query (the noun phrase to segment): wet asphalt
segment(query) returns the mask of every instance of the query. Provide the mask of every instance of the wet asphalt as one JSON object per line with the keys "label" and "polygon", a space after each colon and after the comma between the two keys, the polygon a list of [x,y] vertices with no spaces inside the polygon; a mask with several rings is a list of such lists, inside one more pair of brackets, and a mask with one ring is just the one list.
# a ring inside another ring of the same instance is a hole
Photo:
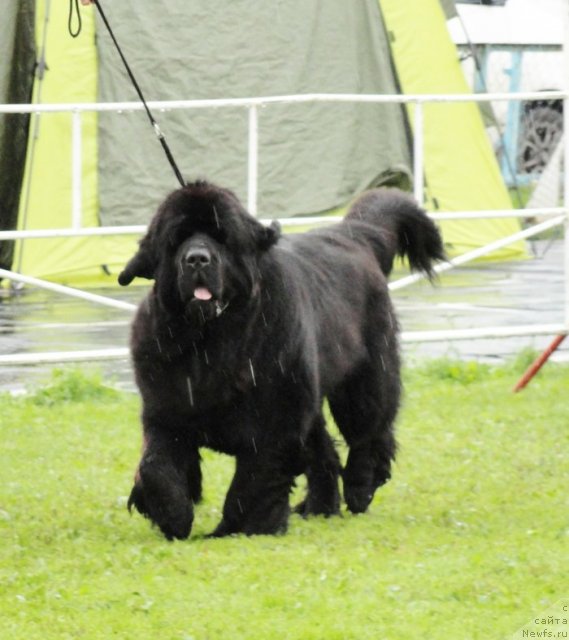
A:
{"label": "wet asphalt", "polygon": [[[393,293],[402,331],[440,330],[559,323],[564,319],[564,249],[562,240],[533,242],[534,258],[529,260],[465,266],[443,274],[434,286],[426,282],[420,282]],[[128,347],[131,313],[38,289],[26,288],[17,292],[3,290],[0,299],[0,354],[12,354]],[[554,339],[551,335],[403,344],[403,359],[411,365],[425,358],[446,356],[490,362],[499,362],[512,357],[527,347],[542,351]],[[22,391],[49,380],[52,369],[63,366],[55,364],[12,365],[0,364],[0,391]],[[100,372],[105,380],[120,388],[135,390],[130,360],[126,359],[66,365]],[[97,290],[100,294],[135,303],[144,297],[147,287],[117,288]],[[569,338],[554,356],[552,360],[569,360]]]}

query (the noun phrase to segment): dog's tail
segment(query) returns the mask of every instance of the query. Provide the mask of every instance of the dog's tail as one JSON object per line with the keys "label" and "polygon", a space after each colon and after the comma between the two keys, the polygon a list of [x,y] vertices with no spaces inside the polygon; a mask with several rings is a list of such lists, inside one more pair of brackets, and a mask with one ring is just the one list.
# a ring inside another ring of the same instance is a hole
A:
{"label": "dog's tail", "polygon": [[392,269],[395,256],[406,257],[412,270],[422,272],[431,280],[434,276],[434,263],[446,259],[442,239],[437,226],[417,204],[413,198],[403,192],[396,189],[379,188],[368,191],[357,198],[351,206],[345,218],[345,222],[349,227],[350,234],[355,238],[363,236],[364,241],[371,246],[385,275],[389,275]]}

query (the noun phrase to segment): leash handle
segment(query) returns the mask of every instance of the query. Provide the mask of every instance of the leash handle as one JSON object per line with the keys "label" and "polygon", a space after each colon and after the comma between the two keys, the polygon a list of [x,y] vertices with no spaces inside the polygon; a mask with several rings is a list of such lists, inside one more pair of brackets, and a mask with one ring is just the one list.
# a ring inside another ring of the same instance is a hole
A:
{"label": "leash handle", "polygon": [[150,122],[170,164],[173,171],[181,186],[184,187],[186,183],[175,161],[171,151],[159,126],[154,118],[132,71],[124,55],[104,12],[99,0],[93,0],[93,1],[101,17],[117,50],[130,79],[143,105]]}
{"label": "leash handle", "polygon": [[[69,3],[68,28],[69,33],[73,38],[77,38],[81,32],[82,28],[82,22],[81,13],[78,4],[79,0],[70,0]],[[74,13],[76,16],[76,21],[77,25],[75,29],[73,27],[73,21]]]}

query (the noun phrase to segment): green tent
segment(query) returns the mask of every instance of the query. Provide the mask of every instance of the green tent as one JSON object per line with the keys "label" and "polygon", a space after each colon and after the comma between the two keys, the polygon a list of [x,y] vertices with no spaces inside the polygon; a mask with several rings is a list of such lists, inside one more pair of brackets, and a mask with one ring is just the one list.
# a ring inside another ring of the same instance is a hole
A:
{"label": "green tent", "polygon": [[[446,31],[445,19],[439,0],[394,1],[292,0],[286,3],[237,0],[206,4],[174,0],[141,4],[135,0],[103,2],[104,10],[148,100],[205,99],[315,93],[391,94],[395,93],[468,92],[454,48]],[[411,135],[405,108],[398,105],[328,103],[272,104],[259,111],[259,176],[258,215],[269,218],[298,216],[338,209],[364,188],[384,184],[410,187]],[[68,3],[42,0],[14,0],[0,29],[0,45],[11,54],[0,59],[0,102],[28,102],[34,57],[45,50],[46,72],[34,80],[34,99],[46,103],[133,101],[138,100],[95,7],[82,7],[83,31],[75,40],[68,35]],[[145,224],[167,192],[179,186],[142,111],[82,115],[82,226]],[[65,228],[71,225],[71,115],[50,113],[37,116],[0,116],[0,228]],[[433,105],[425,108],[425,175],[429,202],[445,210],[508,208],[511,204],[475,105]],[[247,110],[240,107],[158,112],[156,116],[185,178],[205,177],[233,189],[246,201],[247,175]],[[128,237],[33,239],[0,245],[0,266],[59,281],[110,283],[135,247],[136,238]],[[520,227],[515,219],[443,223],[443,235],[452,252],[461,253],[515,232]],[[520,242],[492,257],[524,257],[525,246]]]}

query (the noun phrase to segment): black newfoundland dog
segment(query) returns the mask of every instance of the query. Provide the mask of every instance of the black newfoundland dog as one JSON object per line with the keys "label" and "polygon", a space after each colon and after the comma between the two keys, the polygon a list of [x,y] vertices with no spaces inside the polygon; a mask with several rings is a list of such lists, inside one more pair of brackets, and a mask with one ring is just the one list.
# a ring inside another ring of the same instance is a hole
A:
{"label": "black newfoundland dog", "polygon": [[[172,192],[156,213],[138,250],[118,278],[121,285],[128,285],[136,276],[155,280],[154,287],[138,310],[132,329],[131,347],[137,383],[143,399],[143,453],[128,504],[155,523],[168,539],[188,537],[192,526],[194,506],[201,498],[200,446],[235,456],[236,468],[214,537],[236,533],[269,534],[285,531],[289,514],[289,494],[296,475],[307,474],[307,496],[297,509],[302,514],[338,514],[341,505],[337,478],[342,474],[344,499],[351,513],[365,512],[376,490],[388,480],[395,453],[394,423],[400,400],[400,368],[396,321],[386,282],[396,254],[407,257],[412,268],[433,276],[433,261],[444,259],[442,241],[435,225],[411,198],[396,190],[371,190],[356,200],[342,223],[301,234],[281,237],[277,224],[266,227],[249,214],[232,192],[201,180]],[[323,399],[328,398],[330,409],[350,450],[343,470],[323,417]]]}

